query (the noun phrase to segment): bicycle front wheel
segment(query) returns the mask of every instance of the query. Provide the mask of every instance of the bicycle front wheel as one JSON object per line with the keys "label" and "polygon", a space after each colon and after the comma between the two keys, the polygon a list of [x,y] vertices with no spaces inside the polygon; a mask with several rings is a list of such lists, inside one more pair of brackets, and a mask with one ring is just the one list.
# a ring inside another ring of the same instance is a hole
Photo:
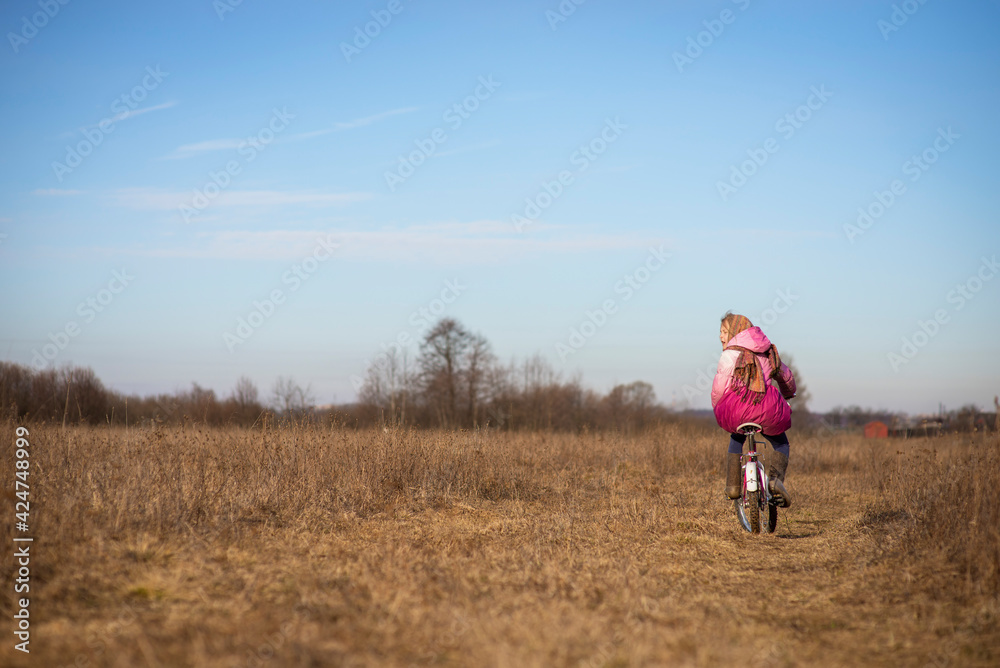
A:
{"label": "bicycle front wheel", "polygon": [[755,534],[760,533],[761,529],[760,518],[760,499],[761,491],[747,492],[748,510],[747,517],[750,528],[750,532]]}

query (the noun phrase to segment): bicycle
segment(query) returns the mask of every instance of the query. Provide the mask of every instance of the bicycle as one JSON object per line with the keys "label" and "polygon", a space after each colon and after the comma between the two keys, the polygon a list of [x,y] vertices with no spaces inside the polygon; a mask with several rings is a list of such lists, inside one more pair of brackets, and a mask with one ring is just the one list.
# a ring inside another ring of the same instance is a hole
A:
{"label": "bicycle", "polygon": [[762,433],[762,427],[755,423],[743,423],[737,427],[737,432],[747,436],[748,453],[741,455],[742,472],[742,496],[734,501],[737,517],[742,527],[749,533],[773,533],[777,525],[777,505],[769,490],[768,479],[763,462],[757,449],[756,435]]}

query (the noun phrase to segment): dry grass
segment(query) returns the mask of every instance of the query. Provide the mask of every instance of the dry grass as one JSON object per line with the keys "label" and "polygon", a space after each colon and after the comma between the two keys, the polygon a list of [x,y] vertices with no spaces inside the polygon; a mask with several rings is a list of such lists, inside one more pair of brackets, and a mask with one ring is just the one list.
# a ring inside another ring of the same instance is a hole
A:
{"label": "dry grass", "polygon": [[[798,505],[782,515],[776,536],[751,537],[737,528],[731,505],[721,498],[724,435],[680,426],[634,436],[356,431],[297,427],[253,431],[187,428],[158,431],[41,427],[32,428],[32,661],[14,649],[10,633],[0,648],[0,665],[174,666],[467,665],[477,666],[804,665],[996,665],[1000,658],[1000,457],[995,440],[867,441],[851,438],[795,443],[788,482]],[[4,511],[3,617],[12,615],[12,502]],[[8,489],[13,479],[13,426],[0,427],[1,473]]]}

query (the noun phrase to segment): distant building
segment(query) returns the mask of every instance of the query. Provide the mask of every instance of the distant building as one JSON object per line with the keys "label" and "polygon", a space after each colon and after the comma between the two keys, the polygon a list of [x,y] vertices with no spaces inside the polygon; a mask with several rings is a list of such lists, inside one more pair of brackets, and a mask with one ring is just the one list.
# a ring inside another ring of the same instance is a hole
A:
{"label": "distant building", "polygon": [[887,438],[889,434],[888,426],[884,423],[880,421],[873,421],[866,424],[864,428],[864,434],[865,438]]}

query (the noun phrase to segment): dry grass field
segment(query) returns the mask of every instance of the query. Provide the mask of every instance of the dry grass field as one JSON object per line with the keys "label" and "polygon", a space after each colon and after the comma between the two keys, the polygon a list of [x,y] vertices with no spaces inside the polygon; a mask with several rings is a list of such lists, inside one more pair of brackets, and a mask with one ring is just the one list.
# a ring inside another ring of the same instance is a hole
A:
{"label": "dry grass field", "polygon": [[[781,515],[775,536],[750,536],[738,528],[731,504],[722,495],[723,432],[679,424],[635,435],[389,431],[287,426],[253,431],[191,427],[153,430],[44,426],[31,427],[31,655],[15,651],[13,634],[4,631],[0,666],[685,666],[756,665],[997,666],[1000,662],[1000,447],[994,435],[917,440],[793,439],[788,484],[797,506]],[[2,568],[4,628],[10,629],[13,614],[14,426],[0,426],[4,503]]]}

